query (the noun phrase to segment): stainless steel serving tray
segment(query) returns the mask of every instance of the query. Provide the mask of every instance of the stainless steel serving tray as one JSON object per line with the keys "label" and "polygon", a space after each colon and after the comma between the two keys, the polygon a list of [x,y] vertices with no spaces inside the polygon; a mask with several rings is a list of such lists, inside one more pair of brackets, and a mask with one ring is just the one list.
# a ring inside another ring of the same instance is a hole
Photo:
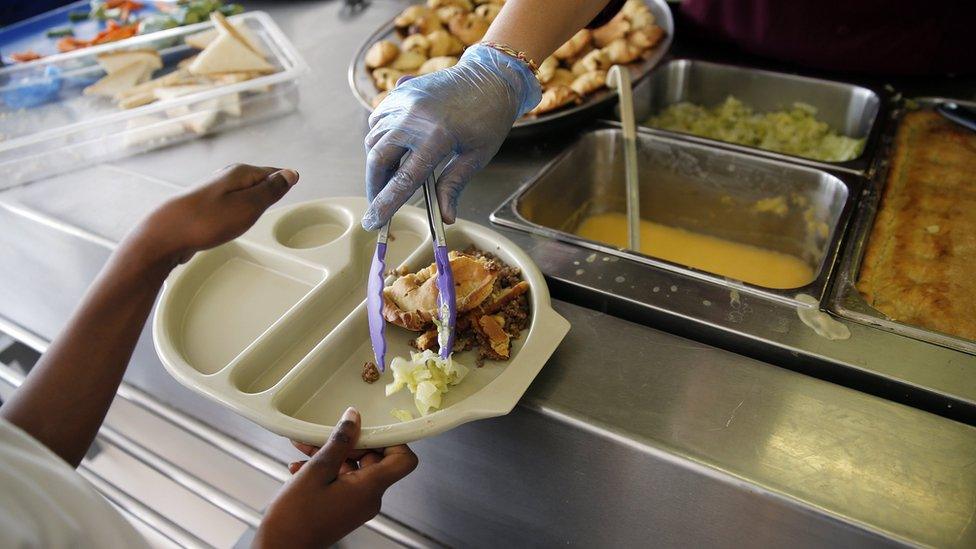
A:
{"label": "stainless steel serving tray", "polygon": [[[528,253],[544,273],[555,297],[829,381],[976,425],[976,379],[970,374],[976,366],[975,354],[921,340],[837,315],[830,302],[842,251],[839,246],[849,237],[855,206],[877,186],[875,181],[851,171],[799,164],[724,148],[716,144],[701,144],[644,129],[639,132],[641,141],[659,147],[667,145],[714,159],[712,164],[696,162],[708,168],[706,179],[715,179],[722,186],[722,164],[765,167],[789,174],[824,173],[844,183],[848,195],[825,246],[817,280],[806,288],[783,291],[760,288],[586,240],[544,225],[560,225],[540,219],[540,212],[527,212],[541,224],[521,215],[518,200],[535,185],[544,186],[540,178],[571,153],[562,151],[520,187],[505,186],[514,194],[508,196],[489,185],[480,185],[467,192],[502,205],[489,216],[493,223],[510,227],[508,236]],[[534,200],[539,208],[562,212],[567,221],[579,212],[560,203],[561,196],[580,192],[578,188],[624,187],[622,178],[616,186],[609,174],[607,184],[592,185],[594,170],[582,165],[570,180],[550,187],[551,201]],[[798,314],[805,307],[796,296],[801,291],[813,296],[827,315],[824,321],[837,322],[849,328],[850,338],[826,338]],[[676,156],[669,169],[701,178],[701,170],[696,170],[695,154]],[[595,131],[620,129],[605,121],[594,125]],[[611,157],[593,155],[591,162],[606,166]],[[822,191],[811,194],[826,198],[832,193]],[[821,181],[834,181],[820,174]],[[682,203],[675,210],[687,210]]]}
{"label": "stainless steel serving tray", "polygon": [[[860,190],[859,178],[742,153],[720,149],[644,131],[638,132],[641,209],[643,217],[663,224],[720,237],[802,258],[813,270],[816,278],[804,287],[777,289],[754,285],[577,236],[572,231],[586,215],[625,211],[621,130],[607,125],[583,134],[492,214],[492,222],[676,273],[731,289],[747,292],[795,306],[797,294],[806,294],[822,299],[853,207],[853,198]],[[756,207],[758,200],[782,198],[785,211],[771,212]]]}
{"label": "stainless steel serving tray", "polygon": [[[966,339],[891,320],[885,314],[870,306],[856,287],[861,265],[881,202],[900,119],[909,108],[904,105],[892,112],[895,123],[889,125],[881,140],[880,157],[875,176],[878,183],[865,190],[854,215],[850,237],[844,249],[829,303],[830,310],[847,319],[907,337],[976,355],[976,341]],[[925,97],[911,100],[921,108],[932,108],[942,102],[950,101],[971,107],[976,107],[976,102],[937,97]]]}
{"label": "stainless steel serving tray", "polygon": [[888,102],[884,92],[846,83],[689,59],[674,59],[659,67],[634,90],[635,114],[639,123],[674,103],[687,102],[709,106],[719,104],[731,94],[758,111],[769,111],[787,108],[795,102],[803,102],[818,109],[817,117],[842,134],[866,140],[864,149],[859,157],[845,162],[827,162],[745,146],[683,133],[654,128],[654,131],[691,141],[711,144],[782,160],[851,171],[864,174],[871,168],[882,131],[882,114]]}
{"label": "stainless steel serving tray", "polygon": [[[608,89],[604,89],[588,96],[580,105],[537,116],[525,116],[516,121],[510,135],[514,137],[520,137],[589,119],[602,107],[616,101],[617,93]],[[365,65],[365,57],[369,48],[379,40],[388,39],[399,42],[400,38],[391,19],[365,40],[351,61],[348,71],[348,82],[353,93],[361,105],[368,110],[372,111],[371,99],[379,94]],[[629,64],[632,80],[636,82],[646,77],[668,52],[672,43],[674,32],[674,23],[670,8],[664,0],[645,0],[655,17],[657,25],[665,31],[665,36],[659,44],[648,52],[640,61]]]}

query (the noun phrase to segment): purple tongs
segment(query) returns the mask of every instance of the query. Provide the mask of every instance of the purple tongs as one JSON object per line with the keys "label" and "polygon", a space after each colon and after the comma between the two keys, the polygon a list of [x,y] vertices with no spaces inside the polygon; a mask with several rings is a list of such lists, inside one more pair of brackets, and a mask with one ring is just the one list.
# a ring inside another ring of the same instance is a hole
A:
{"label": "purple tongs", "polygon": [[[439,354],[443,359],[450,356],[454,342],[457,311],[456,306],[456,296],[453,273],[450,267],[449,256],[441,214],[435,188],[435,178],[432,174],[423,186],[429,225],[433,241],[435,262],[437,270],[438,302],[438,310],[436,324],[438,331]],[[385,322],[382,315],[384,280],[386,268],[385,261],[389,231],[389,223],[381,228],[378,235],[376,248],[369,273],[366,304],[370,334],[376,364],[381,373],[385,370],[386,343],[385,338]]]}

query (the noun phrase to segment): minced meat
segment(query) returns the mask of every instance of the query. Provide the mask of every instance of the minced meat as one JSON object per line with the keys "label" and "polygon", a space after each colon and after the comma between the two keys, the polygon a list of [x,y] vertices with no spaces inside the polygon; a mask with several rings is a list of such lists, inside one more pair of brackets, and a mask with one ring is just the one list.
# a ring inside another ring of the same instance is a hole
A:
{"label": "minced meat", "polygon": [[362,379],[367,383],[373,383],[379,379],[381,375],[377,366],[374,362],[370,361],[363,364]]}

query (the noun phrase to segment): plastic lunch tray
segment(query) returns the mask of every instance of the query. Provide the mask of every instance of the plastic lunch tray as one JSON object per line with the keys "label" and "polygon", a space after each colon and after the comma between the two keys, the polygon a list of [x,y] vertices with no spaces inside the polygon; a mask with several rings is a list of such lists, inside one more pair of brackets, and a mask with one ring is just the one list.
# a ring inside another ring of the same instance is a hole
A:
{"label": "plastic lunch tray", "polygon": [[[365,307],[367,276],[376,236],[361,229],[358,221],[366,208],[366,199],[357,197],[313,201],[268,211],[254,227],[237,240],[201,254],[176,270],[166,282],[154,317],[153,332],[156,348],[166,369],[184,385],[219,402],[279,435],[315,444],[324,443],[346,406],[356,406],[364,418],[359,447],[384,447],[435,435],[469,421],[508,414],[569,330],[569,323],[552,309],[547,285],[539,269],[523,251],[493,230],[461,220],[447,229],[447,238],[452,250],[473,246],[494,253],[507,263],[519,267],[530,286],[529,298],[532,314],[529,327],[514,344],[509,362],[489,362],[477,369],[472,352],[458,354],[454,358],[472,369],[466,378],[445,395],[442,409],[420,417],[407,389],[386,398],[384,386],[393,379],[389,367],[378,382],[367,384],[361,378],[363,364],[373,359]],[[397,213],[391,228],[387,265],[420,269],[432,263],[432,250],[425,210],[406,206]],[[388,358],[409,355],[409,340],[417,334],[389,325],[387,330]],[[409,409],[416,419],[403,423],[391,416],[392,409]]]}
{"label": "plastic lunch tray", "polygon": [[[200,136],[186,123],[204,111],[213,109],[216,100],[238,93],[240,98],[241,116],[222,116],[205,133],[214,133],[295,110],[298,99],[296,79],[307,70],[307,65],[268,14],[256,10],[228,18],[234,23],[243,22],[258,39],[269,61],[279,70],[257,78],[127,110],[120,109],[108,98],[83,95],[83,88],[104,75],[96,59],[99,54],[130,49],[154,48],[160,52],[165,67],[153,74],[157,77],[175,68],[176,64],[196,51],[183,43],[184,37],[213,27],[210,22],[185,26],[51,56],[32,62],[0,68],[0,173],[4,174],[0,189],[100,162],[124,157]],[[42,105],[20,108],[11,105],[9,94],[14,94],[28,82],[50,82],[51,71],[55,71],[61,83],[55,99]]]}

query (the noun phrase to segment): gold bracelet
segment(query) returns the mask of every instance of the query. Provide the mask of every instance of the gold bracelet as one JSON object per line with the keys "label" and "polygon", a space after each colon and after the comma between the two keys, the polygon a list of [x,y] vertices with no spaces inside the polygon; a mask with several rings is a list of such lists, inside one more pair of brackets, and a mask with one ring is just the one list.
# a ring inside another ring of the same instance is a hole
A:
{"label": "gold bracelet", "polygon": [[529,68],[537,79],[539,78],[538,66],[533,60],[529,58],[525,52],[518,50],[506,44],[492,41],[483,41],[478,44],[494,49],[525,63]]}

